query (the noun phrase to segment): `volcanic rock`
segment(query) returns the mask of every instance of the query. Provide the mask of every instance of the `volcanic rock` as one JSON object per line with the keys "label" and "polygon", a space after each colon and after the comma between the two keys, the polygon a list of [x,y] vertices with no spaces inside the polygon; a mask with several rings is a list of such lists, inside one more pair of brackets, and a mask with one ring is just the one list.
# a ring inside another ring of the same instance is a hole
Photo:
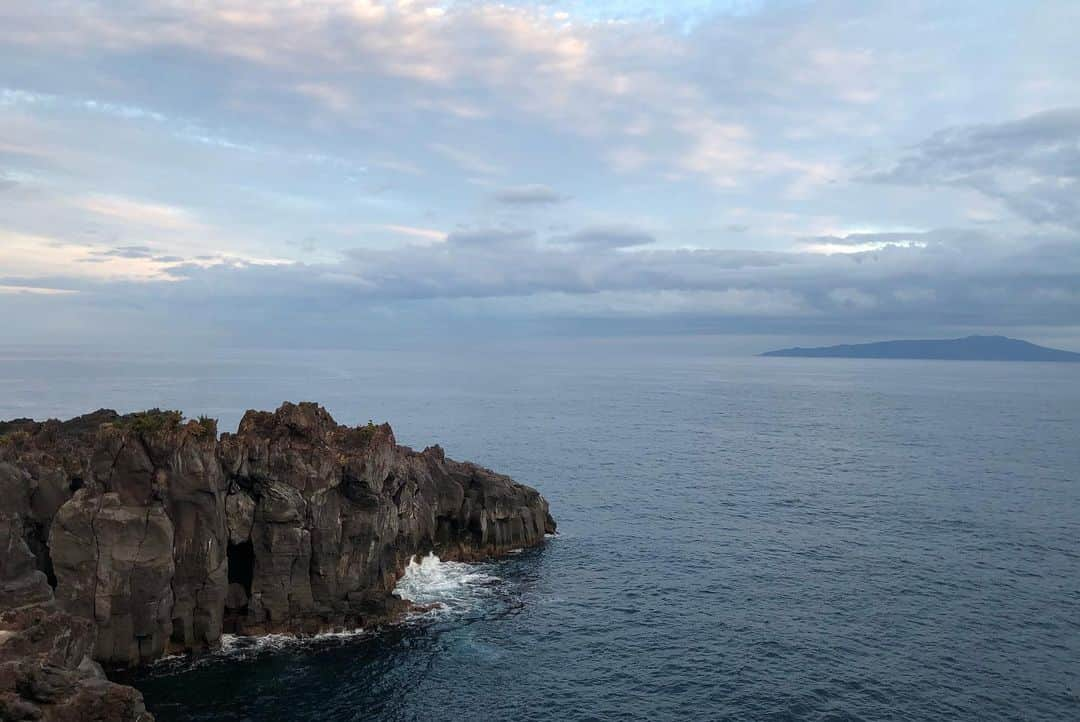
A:
{"label": "volcanic rock", "polygon": [[556,526],[539,492],[477,465],[449,460],[438,445],[419,452],[397,444],[389,425],[342,426],[319,404],[284,404],[274,412],[247,411],[236,433],[218,436],[215,420],[184,421],[180,413],[156,410],[123,416],[105,409],[66,422],[0,421],[0,549],[0,719],[77,719],[80,708],[97,719],[150,720],[137,691],[104,680],[94,660],[110,667],[142,665],[171,652],[195,652],[216,646],[222,634],[307,633],[364,626],[392,619],[408,606],[391,592],[411,557],[433,551],[444,559],[478,559],[541,543]]}

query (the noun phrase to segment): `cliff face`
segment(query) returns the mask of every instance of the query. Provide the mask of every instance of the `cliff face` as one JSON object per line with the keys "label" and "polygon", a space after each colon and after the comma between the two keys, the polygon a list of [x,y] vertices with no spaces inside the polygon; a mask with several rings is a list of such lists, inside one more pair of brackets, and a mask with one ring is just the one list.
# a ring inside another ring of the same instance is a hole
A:
{"label": "cliff face", "polygon": [[[70,495],[68,469],[38,451],[28,452],[19,466],[11,463],[13,448],[0,448],[0,649],[0,719],[69,722],[84,720],[153,722],[153,717],[146,712],[141,695],[134,689],[109,682],[92,656],[99,639],[93,620],[65,611],[57,602],[52,585],[55,581],[45,540],[52,519]],[[79,472],[71,470],[72,478],[79,478]],[[19,441],[29,440],[20,434]]]}
{"label": "cliff face", "polygon": [[[48,627],[76,630],[87,645],[83,655],[111,665],[136,665],[175,651],[197,651],[215,645],[223,633],[311,632],[368,625],[392,618],[406,605],[390,593],[410,556],[431,551],[450,559],[480,558],[539,543],[556,528],[544,499],[534,490],[478,466],[446,459],[439,446],[419,452],[397,445],[389,425],[350,428],[337,424],[322,407],[287,403],[273,413],[248,411],[235,434],[217,436],[216,423],[206,419],[182,423],[178,413],[158,412],[121,416],[105,410],[66,422],[17,421],[0,424],[0,541],[9,543],[0,572],[0,610],[37,607],[57,616]],[[9,649],[11,620],[0,618],[0,655]],[[63,657],[64,669],[79,669],[78,648]],[[8,693],[0,673],[0,696]]]}

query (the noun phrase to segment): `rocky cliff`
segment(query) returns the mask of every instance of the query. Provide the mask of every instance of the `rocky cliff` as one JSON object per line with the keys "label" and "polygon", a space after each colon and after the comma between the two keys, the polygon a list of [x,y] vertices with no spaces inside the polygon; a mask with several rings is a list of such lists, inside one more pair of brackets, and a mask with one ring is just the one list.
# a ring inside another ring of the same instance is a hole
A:
{"label": "rocky cliff", "polygon": [[397,616],[407,604],[390,593],[411,556],[433,551],[448,560],[481,558],[540,543],[556,526],[537,491],[476,465],[448,460],[437,445],[419,453],[397,444],[389,425],[341,426],[318,404],[286,404],[274,412],[248,411],[235,434],[218,435],[213,419],[183,421],[180,413],[155,411],[123,416],[104,410],[65,422],[19,420],[0,424],[0,544],[5,544],[0,571],[0,718],[71,719],[70,710],[100,709],[99,719],[148,719],[137,691],[107,682],[96,664],[134,666],[173,652],[202,650],[217,644],[222,634],[305,633],[375,624]]}

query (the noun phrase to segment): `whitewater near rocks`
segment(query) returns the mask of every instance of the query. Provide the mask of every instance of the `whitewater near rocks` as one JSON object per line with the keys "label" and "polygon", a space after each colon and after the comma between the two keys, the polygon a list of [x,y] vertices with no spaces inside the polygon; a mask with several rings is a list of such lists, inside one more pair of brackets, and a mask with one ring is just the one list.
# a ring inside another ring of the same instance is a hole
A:
{"label": "whitewater near rocks", "polygon": [[[494,556],[541,543],[556,526],[540,493],[477,465],[449,460],[438,445],[419,452],[397,444],[389,425],[341,426],[316,403],[285,404],[274,412],[248,411],[235,434],[218,435],[215,420],[183,421],[179,413],[154,411],[124,416],[104,410],[65,422],[18,420],[0,424],[0,539],[7,543],[0,574],[0,717],[67,719],[74,696],[94,693],[112,706],[101,712],[102,719],[150,719],[136,691],[106,682],[98,666],[135,666],[172,654],[218,648],[224,635],[313,634],[362,628],[399,617],[411,603],[392,593],[411,563],[421,575],[435,552],[445,564]],[[51,635],[71,638],[63,655],[14,640]],[[44,674],[64,679],[53,686],[32,683]]]}

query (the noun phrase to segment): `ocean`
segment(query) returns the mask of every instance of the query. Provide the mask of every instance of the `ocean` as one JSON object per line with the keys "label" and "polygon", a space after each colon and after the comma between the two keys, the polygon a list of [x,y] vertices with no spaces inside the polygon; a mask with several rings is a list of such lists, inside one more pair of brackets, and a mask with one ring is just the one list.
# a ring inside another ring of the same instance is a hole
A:
{"label": "ocean", "polygon": [[399,586],[400,594],[443,606],[394,626],[301,640],[228,638],[221,651],[195,659],[172,658],[122,679],[140,688],[158,720],[929,720],[1080,720],[1080,364],[758,358],[727,355],[720,339],[670,338],[561,341],[374,351],[289,350],[90,354],[65,350],[0,350],[0,418],[72,416],[104,406],[126,411],[155,406],[220,417],[222,430],[233,429],[246,408],[274,409],[282,400],[319,400],[342,422],[390,421],[400,442],[419,448],[438,442],[451,457],[476,461],[542,490],[560,527],[545,546],[490,563],[467,565],[417,557]]}

